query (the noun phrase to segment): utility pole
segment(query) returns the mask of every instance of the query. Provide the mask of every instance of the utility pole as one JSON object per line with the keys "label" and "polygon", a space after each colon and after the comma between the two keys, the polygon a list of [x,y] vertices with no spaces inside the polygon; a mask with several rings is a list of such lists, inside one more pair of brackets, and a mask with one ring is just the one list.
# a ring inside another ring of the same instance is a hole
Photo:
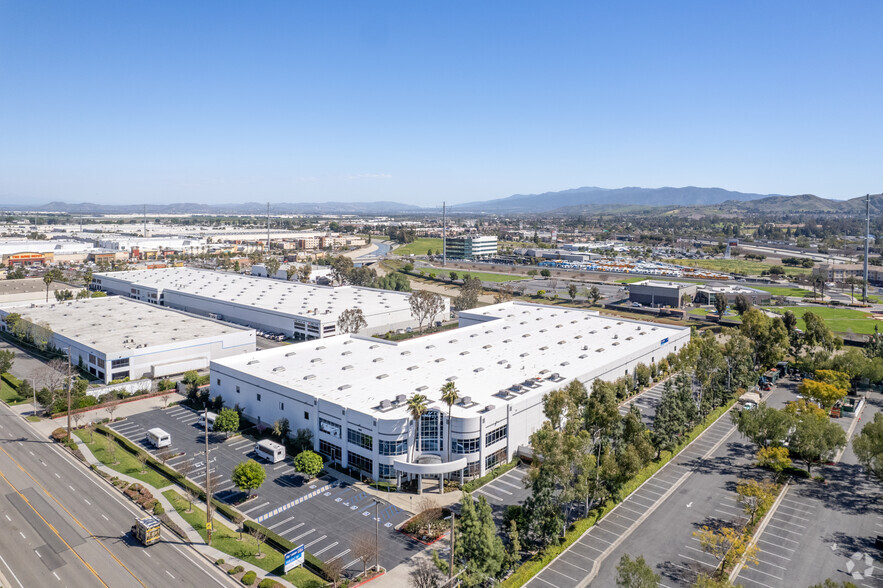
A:
{"label": "utility pole", "polygon": [[270,243],[270,204],[268,201],[267,206],[267,252],[269,255]]}
{"label": "utility pole", "polygon": [[379,573],[380,569],[379,564],[379,511],[378,513],[379,505],[379,501],[375,499],[375,521],[376,525],[375,532],[375,571]]}
{"label": "utility pole", "polygon": [[67,350],[68,367],[67,382],[67,439],[71,440],[71,359],[70,357],[71,351],[70,347]]}
{"label": "utility pole", "polygon": [[449,571],[449,582],[453,581],[454,569],[454,557],[455,535],[455,513],[451,510],[451,543],[450,548]]}
{"label": "utility pole", "polygon": [[446,202],[443,202],[443,267],[446,266]]}
{"label": "utility pole", "polygon": [[31,382],[33,396],[34,414],[36,417],[37,413],[37,403],[36,394],[35,383],[32,377]]}
{"label": "utility pole", "polygon": [[208,411],[207,406],[204,408],[205,442],[205,460],[206,482],[205,486],[206,490],[206,541],[207,545],[211,545],[212,529],[212,513],[211,490],[211,479],[209,459],[208,434]]}
{"label": "utility pole", "polygon": [[868,267],[869,247],[870,231],[869,227],[870,213],[870,195],[866,194],[866,217],[865,246],[863,272],[863,300],[866,305],[868,301],[868,295],[867,291],[868,287]]}

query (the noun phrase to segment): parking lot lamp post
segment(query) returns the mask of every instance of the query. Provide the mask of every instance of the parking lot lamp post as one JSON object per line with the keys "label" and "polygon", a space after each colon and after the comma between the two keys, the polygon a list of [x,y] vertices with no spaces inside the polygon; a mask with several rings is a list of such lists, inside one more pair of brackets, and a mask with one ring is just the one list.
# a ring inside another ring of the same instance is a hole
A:
{"label": "parking lot lamp post", "polygon": [[375,499],[375,571],[379,573],[380,570],[379,563],[379,501]]}
{"label": "parking lot lamp post", "polygon": [[207,545],[211,545],[212,529],[212,513],[211,490],[211,480],[209,459],[208,436],[208,406],[204,407],[205,443],[205,456],[206,482],[205,486],[206,490],[206,541]]}
{"label": "parking lot lamp post", "polygon": [[35,382],[33,378],[32,377],[31,382],[33,397],[34,414],[36,417],[37,413],[37,404],[36,393]]}
{"label": "parking lot lamp post", "polygon": [[67,349],[68,370],[67,377],[67,439],[71,440],[71,368],[71,350],[69,346]]}

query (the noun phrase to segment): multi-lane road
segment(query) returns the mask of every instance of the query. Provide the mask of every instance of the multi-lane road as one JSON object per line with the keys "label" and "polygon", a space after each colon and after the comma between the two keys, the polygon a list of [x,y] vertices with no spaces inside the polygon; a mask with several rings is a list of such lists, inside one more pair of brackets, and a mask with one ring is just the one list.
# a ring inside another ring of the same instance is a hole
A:
{"label": "multi-lane road", "polygon": [[0,570],[12,587],[23,588],[35,586],[105,587],[228,586],[236,585],[187,544],[166,531],[162,542],[146,548],[131,540],[128,531],[136,517],[143,516],[141,512],[49,440],[40,438],[28,424],[4,405],[0,404],[0,529]]}

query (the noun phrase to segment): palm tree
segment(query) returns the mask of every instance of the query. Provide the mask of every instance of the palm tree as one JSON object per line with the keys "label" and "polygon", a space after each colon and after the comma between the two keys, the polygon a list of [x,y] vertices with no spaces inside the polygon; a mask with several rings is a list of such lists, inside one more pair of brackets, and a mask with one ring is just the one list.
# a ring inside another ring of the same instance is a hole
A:
{"label": "palm tree", "polygon": [[62,276],[61,271],[56,268],[53,268],[48,270],[44,273],[43,280],[46,285],[46,301],[48,304],[49,288],[50,285],[53,281],[60,280]]}
{"label": "palm tree", "polygon": [[428,401],[427,397],[424,395],[414,393],[407,401],[408,410],[415,423],[415,441],[414,446],[415,450],[414,457],[416,457],[416,452],[419,446],[419,439],[420,419],[427,409]]}
{"label": "palm tree", "polygon": [[447,461],[450,462],[451,442],[451,411],[452,407],[459,399],[459,392],[454,382],[449,381],[441,387],[441,400],[446,403],[448,407],[448,417],[447,421],[448,425],[447,456]]}

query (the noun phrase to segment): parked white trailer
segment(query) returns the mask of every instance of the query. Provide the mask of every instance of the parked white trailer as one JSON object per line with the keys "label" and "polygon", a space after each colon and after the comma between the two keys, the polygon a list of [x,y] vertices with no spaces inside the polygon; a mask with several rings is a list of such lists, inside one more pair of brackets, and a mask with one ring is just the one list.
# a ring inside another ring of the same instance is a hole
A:
{"label": "parked white trailer", "polygon": [[160,428],[153,428],[147,431],[147,441],[156,448],[166,447],[171,445],[170,434]]}
{"label": "parked white trailer", "polygon": [[260,457],[272,463],[276,463],[283,460],[286,454],[285,447],[282,445],[269,440],[262,440],[255,444],[255,453]]}

